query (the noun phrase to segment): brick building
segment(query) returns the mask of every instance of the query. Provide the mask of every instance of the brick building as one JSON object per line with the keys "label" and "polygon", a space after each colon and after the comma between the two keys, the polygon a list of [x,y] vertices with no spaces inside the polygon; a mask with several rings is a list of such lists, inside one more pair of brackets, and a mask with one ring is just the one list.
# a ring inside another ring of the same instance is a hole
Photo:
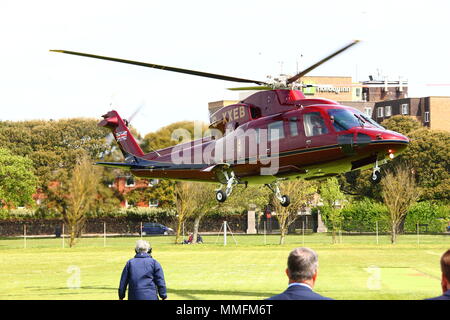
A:
{"label": "brick building", "polygon": [[375,111],[372,117],[375,120],[379,123],[388,118],[395,115],[404,115],[413,117],[419,121],[422,125],[431,129],[443,130],[450,131],[450,97],[445,97],[432,97],[410,98],[382,101],[375,103]]}

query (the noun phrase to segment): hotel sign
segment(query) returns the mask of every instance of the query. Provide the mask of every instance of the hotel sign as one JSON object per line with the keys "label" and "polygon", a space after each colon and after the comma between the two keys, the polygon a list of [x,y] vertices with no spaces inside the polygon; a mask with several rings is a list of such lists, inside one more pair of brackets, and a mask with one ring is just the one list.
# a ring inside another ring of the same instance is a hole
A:
{"label": "hotel sign", "polygon": [[302,92],[306,95],[313,95],[317,92],[318,93],[333,93],[337,94],[344,93],[350,93],[351,91],[351,87],[338,87],[330,85],[318,85],[310,83],[307,83],[314,85],[311,87],[304,87]]}

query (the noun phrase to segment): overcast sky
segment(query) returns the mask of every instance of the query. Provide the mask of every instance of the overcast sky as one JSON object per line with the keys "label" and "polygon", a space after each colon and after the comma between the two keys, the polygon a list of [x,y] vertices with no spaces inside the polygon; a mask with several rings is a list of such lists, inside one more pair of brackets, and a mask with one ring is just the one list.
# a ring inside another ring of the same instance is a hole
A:
{"label": "overcast sky", "polygon": [[225,89],[241,84],[174,73],[105,61],[49,52],[50,49],[71,50],[266,81],[266,75],[276,75],[280,72],[294,74],[298,68],[303,69],[355,39],[361,39],[361,43],[313,71],[308,75],[352,76],[354,81],[367,80],[369,75],[386,75],[393,80],[404,79],[409,81],[409,96],[450,95],[450,45],[448,39],[450,28],[450,1],[370,1],[354,0],[327,1],[321,0],[233,1],[136,1],[92,0],[62,1],[42,0],[38,1],[0,0],[0,120],[53,119],[76,117],[98,118],[113,108],[126,118],[142,105],[141,111],[131,122],[142,135],[176,121],[187,120],[208,120],[207,102],[225,99],[238,99],[238,94]]}

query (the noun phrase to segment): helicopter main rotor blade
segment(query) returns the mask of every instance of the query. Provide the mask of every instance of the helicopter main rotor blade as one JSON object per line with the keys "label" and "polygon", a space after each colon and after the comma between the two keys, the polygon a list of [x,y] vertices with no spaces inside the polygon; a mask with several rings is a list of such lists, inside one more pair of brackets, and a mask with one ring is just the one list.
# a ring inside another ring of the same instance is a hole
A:
{"label": "helicopter main rotor blade", "polygon": [[330,55],[319,61],[313,65],[302,71],[296,75],[292,77],[287,80],[287,84],[289,84],[296,81],[300,78],[304,76],[306,74],[319,66],[334,57],[351,47],[359,42],[359,40],[354,40],[354,41]]}
{"label": "helicopter main rotor blade", "polygon": [[135,65],[152,68],[169,71],[188,74],[198,76],[216,79],[228,81],[248,83],[262,84],[266,84],[265,82],[261,81],[241,78],[222,75],[192,70],[173,67],[154,64],[122,59],[110,57],[96,55],[71,51],[61,50],[49,50],[52,52],[56,52],[87,57],[91,58],[107,60],[122,63]]}
{"label": "helicopter main rotor blade", "polygon": [[228,90],[235,91],[247,91],[252,90],[250,91],[259,90],[269,90],[274,89],[270,86],[265,85],[263,86],[257,86],[243,87],[227,88]]}

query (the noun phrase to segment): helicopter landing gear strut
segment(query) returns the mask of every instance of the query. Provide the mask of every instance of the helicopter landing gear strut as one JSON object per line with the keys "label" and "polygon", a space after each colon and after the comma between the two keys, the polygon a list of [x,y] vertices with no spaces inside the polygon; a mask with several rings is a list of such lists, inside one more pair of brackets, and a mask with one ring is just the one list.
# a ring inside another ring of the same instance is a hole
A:
{"label": "helicopter landing gear strut", "polygon": [[290,202],[290,200],[289,196],[285,195],[281,195],[281,193],[277,182],[274,183],[268,184],[265,185],[275,194],[275,195],[278,200],[279,200],[281,205],[284,207],[285,207],[289,206]]}
{"label": "helicopter landing gear strut", "polygon": [[234,186],[234,185],[238,184],[238,181],[233,171],[230,171],[229,174],[225,171],[223,173],[227,181],[227,185],[226,186],[225,191],[220,188],[221,189],[216,190],[216,200],[219,202],[224,202],[231,193]]}
{"label": "helicopter landing gear strut", "polygon": [[378,164],[378,160],[376,160],[374,168],[373,167],[373,172],[371,176],[370,181],[374,184],[378,184],[381,180],[381,175],[380,168]]}

